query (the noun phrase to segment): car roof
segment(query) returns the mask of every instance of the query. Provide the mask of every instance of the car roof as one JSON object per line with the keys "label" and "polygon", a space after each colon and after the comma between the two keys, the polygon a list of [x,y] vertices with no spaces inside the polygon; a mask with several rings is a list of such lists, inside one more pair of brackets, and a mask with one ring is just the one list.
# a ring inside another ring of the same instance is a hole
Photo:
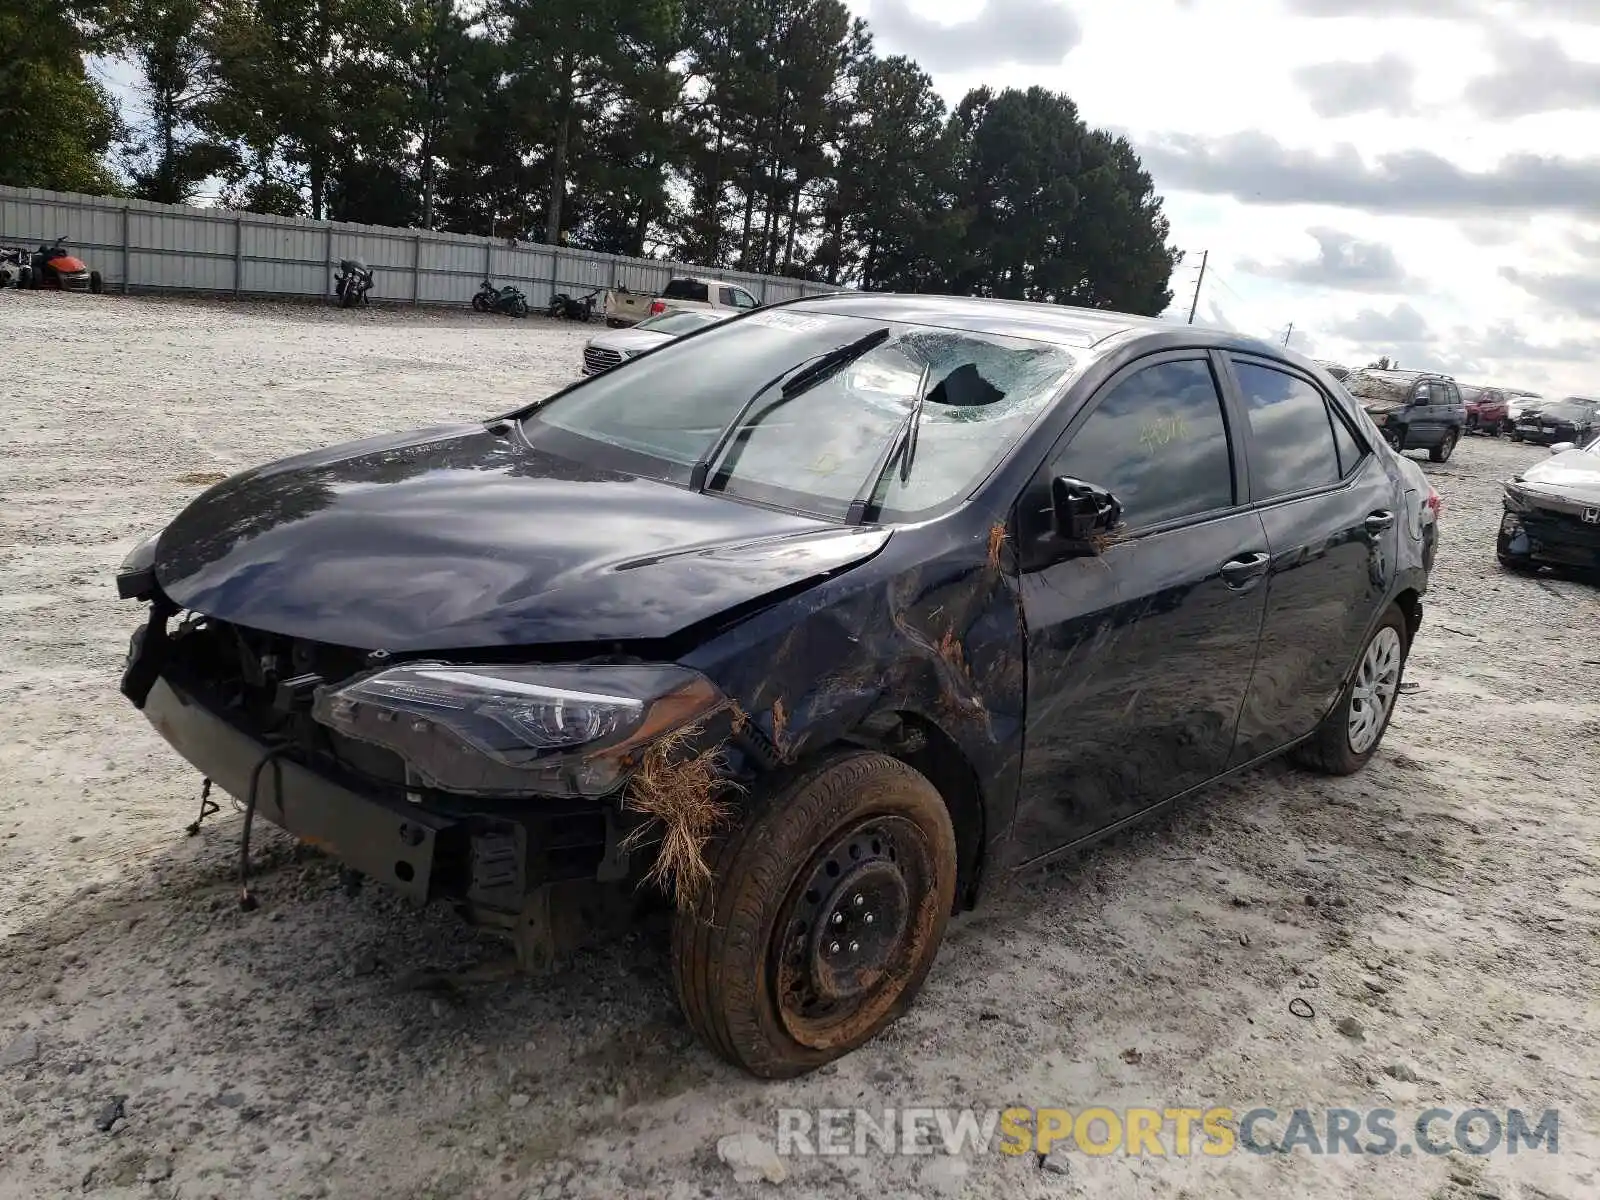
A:
{"label": "car roof", "polygon": [[1436,371],[1365,368],[1357,372],[1366,377],[1395,382],[1410,382],[1427,378],[1437,378],[1455,381],[1451,375]]}
{"label": "car roof", "polygon": [[1029,301],[958,296],[839,291],[782,303],[784,307],[822,312],[1027,338],[1079,349],[1094,349],[1116,338],[1146,336],[1188,346],[1199,346],[1261,354],[1306,366],[1312,362],[1295,352],[1247,335],[1210,326],[1099,309]]}

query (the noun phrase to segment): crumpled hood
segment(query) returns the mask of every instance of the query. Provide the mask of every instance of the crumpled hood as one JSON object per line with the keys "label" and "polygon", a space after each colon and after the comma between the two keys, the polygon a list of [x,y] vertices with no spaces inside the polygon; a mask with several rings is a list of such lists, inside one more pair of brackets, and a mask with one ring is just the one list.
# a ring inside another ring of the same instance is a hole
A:
{"label": "crumpled hood", "polygon": [[1522,484],[1540,492],[1554,494],[1576,501],[1600,505],[1600,454],[1574,449],[1553,456],[1522,473]]}
{"label": "crumpled hood", "polygon": [[661,638],[773,591],[854,566],[883,548],[890,531],[841,527],[578,463],[529,446],[516,432],[499,438],[475,424],[372,439],[293,458],[234,476],[203,493],[162,532],[155,550],[155,577],[178,606],[248,627],[366,650],[416,651]]}

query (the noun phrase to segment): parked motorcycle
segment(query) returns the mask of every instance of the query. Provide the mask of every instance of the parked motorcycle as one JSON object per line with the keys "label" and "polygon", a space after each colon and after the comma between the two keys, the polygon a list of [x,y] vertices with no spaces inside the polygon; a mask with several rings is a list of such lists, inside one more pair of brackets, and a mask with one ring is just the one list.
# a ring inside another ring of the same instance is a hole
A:
{"label": "parked motorcycle", "polygon": [[547,313],[551,318],[589,322],[592,318],[597,298],[604,289],[598,289],[582,297],[574,297],[566,293],[556,293],[551,299]]}
{"label": "parked motorcycle", "polygon": [[20,289],[29,287],[31,283],[32,271],[29,251],[22,247],[0,247],[0,288],[14,286]]}
{"label": "parked motorcycle", "polygon": [[527,317],[529,308],[525,295],[521,290],[509,284],[498,288],[486,278],[471,303],[474,310],[481,313],[502,312],[514,317]]}
{"label": "parked motorcycle", "polygon": [[342,308],[348,308],[360,303],[369,303],[368,293],[373,286],[373,271],[361,258],[342,259],[335,280],[335,294]]}
{"label": "parked motorcycle", "polygon": [[91,271],[83,261],[67,251],[65,247],[67,239],[64,235],[49,245],[42,245],[31,257],[27,287],[81,292],[85,291],[98,295],[103,292],[103,277],[99,271]]}

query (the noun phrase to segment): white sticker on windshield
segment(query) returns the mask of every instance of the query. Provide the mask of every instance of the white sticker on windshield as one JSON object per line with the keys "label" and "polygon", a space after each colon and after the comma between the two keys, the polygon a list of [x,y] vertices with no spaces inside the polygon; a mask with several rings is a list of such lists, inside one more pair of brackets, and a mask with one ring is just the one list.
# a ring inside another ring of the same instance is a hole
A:
{"label": "white sticker on windshield", "polygon": [[805,316],[793,313],[781,312],[772,312],[762,313],[758,312],[745,318],[747,323],[760,325],[797,332],[803,332],[818,328],[824,324],[821,318]]}

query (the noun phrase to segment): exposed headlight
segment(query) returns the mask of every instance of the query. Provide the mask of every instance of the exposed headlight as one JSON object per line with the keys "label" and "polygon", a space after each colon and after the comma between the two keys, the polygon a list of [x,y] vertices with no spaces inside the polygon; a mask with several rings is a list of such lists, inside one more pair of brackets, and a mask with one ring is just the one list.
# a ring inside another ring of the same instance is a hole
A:
{"label": "exposed headlight", "polygon": [[1506,510],[1513,512],[1526,512],[1531,506],[1526,491],[1519,487],[1514,483],[1503,483],[1502,486],[1504,495],[1503,500]]}
{"label": "exposed headlight", "polygon": [[448,791],[488,796],[544,794],[602,796],[624,783],[648,744],[725,706],[726,698],[704,675],[676,665],[467,665],[418,661],[386,669],[340,686],[318,689],[312,711],[317,721],[350,737],[382,746],[401,756],[424,783]]}

